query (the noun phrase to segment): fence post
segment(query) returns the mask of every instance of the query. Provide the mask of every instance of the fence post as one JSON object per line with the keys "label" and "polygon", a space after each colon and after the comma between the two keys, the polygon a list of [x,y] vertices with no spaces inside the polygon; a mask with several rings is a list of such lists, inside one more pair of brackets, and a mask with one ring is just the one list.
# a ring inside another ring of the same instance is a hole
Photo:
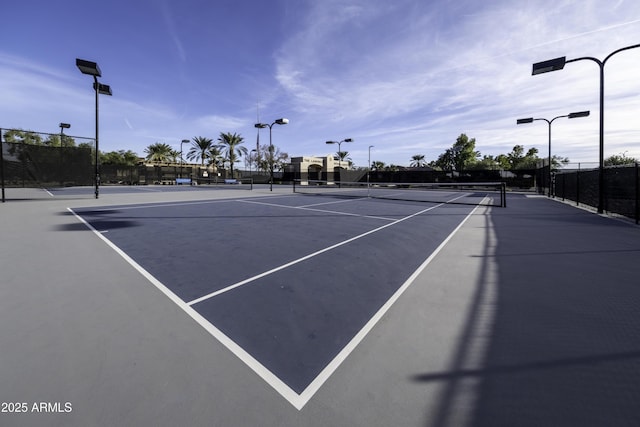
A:
{"label": "fence post", "polygon": [[3,204],[5,201],[5,182],[4,167],[3,150],[4,148],[3,143],[3,139],[2,128],[0,128],[0,178],[1,184],[0,184],[2,196],[1,198]]}
{"label": "fence post", "polygon": [[636,224],[640,224],[640,163],[636,162]]}
{"label": "fence post", "polygon": [[576,172],[576,206],[579,206],[580,194],[580,162],[578,165],[578,169]]}

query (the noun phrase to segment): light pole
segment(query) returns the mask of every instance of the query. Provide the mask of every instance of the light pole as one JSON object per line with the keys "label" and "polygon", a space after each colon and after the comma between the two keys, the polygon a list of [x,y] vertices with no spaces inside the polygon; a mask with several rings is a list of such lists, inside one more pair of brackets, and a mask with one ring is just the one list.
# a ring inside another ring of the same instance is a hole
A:
{"label": "light pole", "polygon": [[368,157],[367,176],[367,191],[369,197],[370,180],[371,160],[371,148],[375,147],[372,145],[371,144],[368,148]]}
{"label": "light pole", "polygon": [[[339,141],[326,141],[326,144],[338,144],[338,152],[339,168],[340,173],[341,171],[341,164],[342,156],[341,147],[341,143],[346,142],[348,143],[353,142],[353,138],[346,138],[346,139]],[[341,179],[338,180],[338,185],[340,186]]]}
{"label": "light pole", "polygon": [[617,50],[608,55],[603,61],[593,57],[582,57],[568,60],[564,57],[555,58],[550,60],[534,63],[532,67],[532,75],[535,75],[563,69],[566,63],[574,62],[582,60],[589,60],[597,63],[600,69],[600,105],[599,142],[599,184],[598,213],[603,213],[604,209],[604,67],[607,61],[614,55],[620,52],[631,49],[640,47],[640,43],[632,46],[625,47]]}
{"label": "light pole", "polygon": [[261,123],[257,123],[253,126],[259,129],[268,127],[270,131],[270,142],[269,144],[270,158],[269,162],[270,166],[270,191],[274,190],[273,189],[274,173],[274,166],[273,151],[274,151],[272,143],[272,128],[274,124],[285,125],[289,123],[289,120],[286,118],[282,118],[275,120],[272,124]]}
{"label": "light pole", "polygon": [[257,149],[252,149],[249,154],[249,168],[250,174],[249,178],[251,179],[251,184],[253,184],[252,173],[252,162],[254,157],[253,157],[251,153],[257,153]]}
{"label": "light pole", "polygon": [[60,149],[59,154],[60,152],[59,173],[61,187],[64,183],[62,171],[63,169],[63,140],[64,136],[63,131],[65,128],[68,129],[72,126],[71,125],[67,123],[62,123],[62,121],[59,125],[60,129]]}
{"label": "light pole", "polygon": [[548,196],[551,197],[551,176],[552,178],[551,167],[552,158],[551,155],[551,124],[557,119],[566,117],[570,119],[574,118],[585,117],[589,116],[590,111],[582,111],[580,112],[574,112],[567,115],[557,116],[550,120],[543,118],[529,118],[517,119],[517,125],[531,123],[538,120],[546,121],[548,124],[548,164],[549,168],[548,175]]}
{"label": "light pole", "polygon": [[59,124],[60,130],[60,140],[61,148],[63,145],[63,138],[64,134],[63,133],[63,129],[68,129],[72,126],[70,124],[66,123],[61,123]]}
{"label": "light pole", "polygon": [[182,174],[183,172],[183,165],[184,161],[183,156],[183,145],[184,143],[188,143],[191,141],[187,139],[183,139],[181,142],[180,147],[180,157],[181,161],[180,172],[180,178],[184,177],[183,176]]}
{"label": "light pole", "polygon": [[98,132],[99,126],[99,113],[98,102],[99,94],[102,94],[111,96],[112,92],[110,86],[99,83],[97,78],[102,76],[97,63],[76,58],[76,65],[83,74],[91,75],[94,79],[95,101],[95,198],[99,198],[99,184],[100,180],[99,159],[99,130]]}

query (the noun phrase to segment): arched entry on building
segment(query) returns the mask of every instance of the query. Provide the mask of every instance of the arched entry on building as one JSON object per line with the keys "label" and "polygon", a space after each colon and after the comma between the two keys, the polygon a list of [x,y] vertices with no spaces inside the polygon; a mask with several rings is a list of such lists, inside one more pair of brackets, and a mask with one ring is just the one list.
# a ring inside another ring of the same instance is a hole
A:
{"label": "arched entry on building", "polygon": [[322,177],[323,168],[321,165],[315,164],[310,164],[307,171],[308,180],[312,181],[325,179],[327,179]]}

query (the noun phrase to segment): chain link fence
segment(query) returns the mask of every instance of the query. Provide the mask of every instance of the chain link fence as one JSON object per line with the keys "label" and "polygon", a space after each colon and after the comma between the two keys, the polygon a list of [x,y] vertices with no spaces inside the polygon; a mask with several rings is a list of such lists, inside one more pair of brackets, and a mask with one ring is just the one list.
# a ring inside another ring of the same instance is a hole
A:
{"label": "chain link fence", "polygon": [[[624,216],[635,220],[636,223],[640,223],[640,165],[638,163],[629,165],[604,167],[604,179],[603,198],[604,202],[603,211]],[[564,169],[554,175],[553,195],[564,200],[574,201],[577,205],[583,205],[598,208],[600,191],[599,184],[599,168],[583,169],[579,168],[574,170]]]}
{"label": "chain link fence", "polygon": [[56,134],[42,133],[10,129],[0,129],[1,148],[0,153],[0,173],[3,187],[55,187],[93,185],[94,181],[94,139]]}

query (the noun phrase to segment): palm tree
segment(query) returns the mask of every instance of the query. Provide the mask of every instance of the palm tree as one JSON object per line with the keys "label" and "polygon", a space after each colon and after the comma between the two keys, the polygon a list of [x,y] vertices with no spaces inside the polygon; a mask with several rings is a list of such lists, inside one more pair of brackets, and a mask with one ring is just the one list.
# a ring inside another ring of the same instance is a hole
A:
{"label": "palm tree", "polygon": [[213,141],[212,139],[200,136],[198,137],[194,137],[191,143],[192,144],[190,149],[186,156],[188,160],[194,160],[201,159],[201,165],[204,166],[205,160],[208,158],[210,158]]}
{"label": "palm tree", "polygon": [[423,167],[426,165],[425,156],[426,155],[418,154],[413,156],[412,155],[412,160],[410,164],[411,167]]}
{"label": "palm tree", "polygon": [[347,161],[349,166],[350,165],[352,164],[352,160],[349,156],[349,152],[345,151],[340,151],[336,152],[336,157],[339,161],[339,167],[342,168],[342,162]]}
{"label": "palm tree", "polygon": [[149,161],[159,163],[168,161],[172,150],[171,146],[165,143],[156,143],[148,146],[143,152],[147,153],[146,160]]}
{"label": "palm tree", "polygon": [[209,164],[214,165],[216,169],[223,166],[224,159],[223,158],[221,154],[220,149],[217,145],[212,145],[206,153],[206,157],[208,158],[209,162]]}
{"label": "palm tree", "polygon": [[380,161],[373,161],[371,167],[374,170],[383,170],[386,166],[384,162]]}
{"label": "palm tree", "polygon": [[169,160],[173,163],[178,163],[178,159],[180,158],[180,151],[174,149],[170,149],[172,150],[168,153],[168,156]]}
{"label": "palm tree", "polygon": [[248,151],[246,147],[242,147],[239,145],[244,143],[243,137],[239,134],[227,132],[229,133],[221,133],[218,139],[218,146],[221,148],[224,158],[229,162],[230,166],[231,177],[233,177],[234,173],[233,169],[234,163],[238,161],[240,157],[247,154]]}

